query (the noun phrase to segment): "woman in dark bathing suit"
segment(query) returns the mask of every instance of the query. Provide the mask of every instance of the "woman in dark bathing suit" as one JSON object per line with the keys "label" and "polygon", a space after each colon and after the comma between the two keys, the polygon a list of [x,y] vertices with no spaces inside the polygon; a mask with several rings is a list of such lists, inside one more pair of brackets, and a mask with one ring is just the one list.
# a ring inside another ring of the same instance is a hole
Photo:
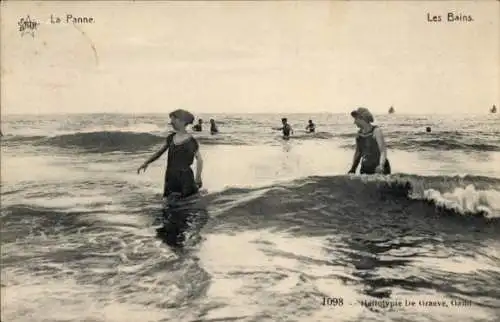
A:
{"label": "woman in dark bathing suit", "polygon": [[390,164],[387,158],[387,151],[384,138],[381,129],[377,126],[371,125],[374,120],[373,116],[369,110],[361,107],[351,113],[351,115],[354,119],[354,123],[359,129],[356,139],[356,149],[353,160],[353,164],[349,172],[354,174],[361,160],[361,165],[360,174],[374,174],[376,173],[391,174],[391,169]]}
{"label": "woman in dark bathing suit", "polygon": [[[163,146],[153,155],[141,165],[137,171],[146,170],[149,164],[155,161],[168,150],[168,162],[165,177],[163,197],[166,199],[167,209],[165,216],[164,228],[159,229],[159,232],[166,234],[166,242],[172,246],[181,246],[185,239],[185,232],[194,222],[198,220],[197,216],[181,205],[187,199],[197,194],[202,184],[201,176],[203,167],[203,160],[199,150],[199,145],[195,138],[186,132],[186,126],[193,123],[194,117],[190,112],[183,110],[176,110],[170,114],[171,124],[175,132],[168,136]],[[193,173],[191,166],[196,158],[196,174]]]}

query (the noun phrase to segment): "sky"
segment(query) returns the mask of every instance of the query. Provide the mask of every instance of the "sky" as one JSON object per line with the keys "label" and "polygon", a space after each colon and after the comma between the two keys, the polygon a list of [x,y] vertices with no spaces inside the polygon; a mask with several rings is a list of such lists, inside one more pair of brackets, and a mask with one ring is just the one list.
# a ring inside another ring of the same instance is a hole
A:
{"label": "sky", "polygon": [[[320,112],[341,113],[362,105],[377,113],[386,113],[391,105],[397,113],[420,114],[449,113],[486,113],[493,104],[500,106],[500,1],[375,1],[308,1],[167,2],[118,2],[48,2],[2,2],[1,19],[1,113],[6,114],[98,113],[166,113],[179,107],[198,113],[316,113]],[[41,23],[33,35],[19,33],[18,20],[27,16]],[[66,21],[66,14],[95,19],[93,24],[51,23],[51,15]],[[447,12],[473,16],[473,22],[447,22]],[[428,22],[428,15],[442,15],[442,22]]]}

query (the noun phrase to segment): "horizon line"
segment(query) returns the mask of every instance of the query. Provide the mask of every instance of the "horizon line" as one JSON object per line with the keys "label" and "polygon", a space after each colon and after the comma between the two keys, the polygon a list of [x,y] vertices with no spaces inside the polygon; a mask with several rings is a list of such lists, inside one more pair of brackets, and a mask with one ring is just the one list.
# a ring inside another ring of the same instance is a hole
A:
{"label": "horizon line", "polygon": [[[38,115],[45,116],[55,115],[59,116],[68,115],[74,116],[77,115],[168,115],[170,111],[168,112],[61,112],[39,113],[8,113],[0,112],[0,118],[3,116],[34,116]],[[286,112],[282,111],[278,112],[195,112],[189,111],[194,114],[204,115],[208,114],[215,115],[278,115],[282,114],[287,115],[316,115],[320,114],[341,115],[345,114],[349,115],[351,111],[341,112],[330,112],[326,111],[306,112]],[[387,112],[381,113],[371,110],[372,113],[376,115],[452,115],[456,114],[461,115],[495,114],[488,110],[481,112],[443,112],[421,113],[413,113],[401,112],[389,113]]]}

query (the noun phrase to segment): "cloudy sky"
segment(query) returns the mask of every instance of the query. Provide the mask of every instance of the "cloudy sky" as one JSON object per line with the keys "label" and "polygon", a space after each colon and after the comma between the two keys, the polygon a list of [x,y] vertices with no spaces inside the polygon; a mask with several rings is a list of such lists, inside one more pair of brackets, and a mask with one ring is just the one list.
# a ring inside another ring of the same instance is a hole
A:
{"label": "cloudy sky", "polygon": [[[326,1],[308,2],[150,2],[24,2],[2,2],[1,21],[1,113],[65,113],[110,112],[143,113],[167,112],[175,108],[185,108],[197,112],[322,112],[341,113],[358,106],[365,106],[377,111],[386,111],[392,104],[399,113],[483,113],[494,104],[500,104],[500,1],[455,2],[449,1],[423,2],[411,1],[369,2],[365,1],[333,2]],[[40,23],[34,35],[20,35],[18,20],[29,15]],[[94,24],[50,24],[51,15],[66,21],[66,14],[83,17],[94,17]],[[446,16],[449,11],[474,17],[472,22],[446,22]],[[442,22],[427,22],[427,14],[442,16]]]}

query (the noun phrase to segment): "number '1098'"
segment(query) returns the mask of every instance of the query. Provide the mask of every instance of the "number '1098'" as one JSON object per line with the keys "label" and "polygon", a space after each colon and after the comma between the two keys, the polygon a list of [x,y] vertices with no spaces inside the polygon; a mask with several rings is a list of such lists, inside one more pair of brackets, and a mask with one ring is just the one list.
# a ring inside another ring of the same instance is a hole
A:
{"label": "number '1098'", "polygon": [[343,306],[344,304],[343,298],[339,298],[323,297],[323,300],[322,305],[327,306]]}

